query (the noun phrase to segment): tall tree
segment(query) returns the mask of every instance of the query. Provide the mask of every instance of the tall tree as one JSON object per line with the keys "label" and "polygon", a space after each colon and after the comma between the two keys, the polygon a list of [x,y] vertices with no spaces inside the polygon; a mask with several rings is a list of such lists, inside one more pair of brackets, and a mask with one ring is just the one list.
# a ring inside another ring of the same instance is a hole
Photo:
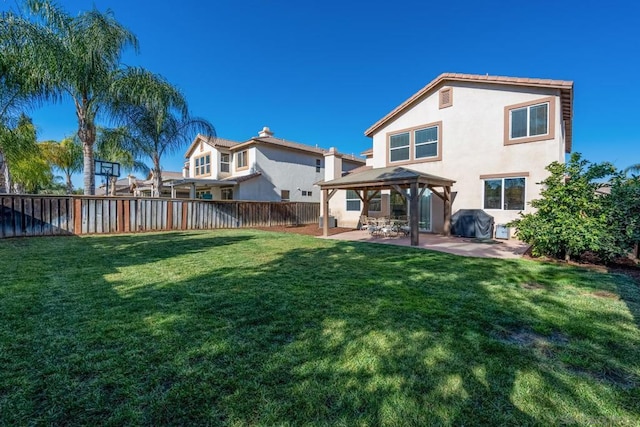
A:
{"label": "tall tree", "polygon": [[39,188],[47,186],[53,179],[50,169],[43,155],[36,142],[36,130],[30,118],[25,115],[21,115],[15,127],[4,127],[0,129],[0,150],[3,154],[2,158],[5,186],[8,192],[15,192],[20,193],[29,192],[33,193]]}
{"label": "tall tree", "polygon": [[65,174],[66,190],[68,195],[73,192],[72,174],[82,171],[83,165],[83,153],[82,148],[77,139],[78,138],[66,138],[59,142],[53,141],[47,141],[40,143],[42,149],[46,158],[52,166]]}
{"label": "tall tree", "polygon": [[137,50],[138,42],[132,33],[115,20],[111,11],[101,12],[95,9],[72,17],[50,0],[24,0],[32,16],[27,18],[14,14],[4,14],[0,38],[3,50],[22,60],[26,64],[17,71],[40,76],[44,80],[43,87],[56,89],[57,99],[67,94],[74,102],[78,124],[77,134],[82,144],[84,160],[84,194],[95,194],[95,182],[93,153],[96,136],[96,117],[109,98],[109,90],[120,66],[121,55],[124,49],[131,46]]}
{"label": "tall tree", "polygon": [[215,136],[214,126],[205,119],[191,116],[185,98],[181,92],[162,77],[139,68],[130,68],[122,71],[112,86],[112,103],[110,107],[116,122],[127,131],[126,148],[132,152],[137,159],[150,159],[152,166],[154,196],[159,197],[163,186],[161,162],[162,156],[182,149],[191,142],[195,134],[202,133]]}
{"label": "tall tree", "polygon": [[[14,43],[11,39],[12,33],[8,30],[11,21],[10,16],[3,12],[0,18],[0,183],[10,192],[14,190],[11,180],[11,173],[9,166],[12,162],[17,167],[18,158],[22,155],[33,155],[37,151],[29,138],[24,138],[33,130],[35,139],[35,130],[24,113],[29,107],[36,105],[50,97],[54,92],[40,73],[31,73],[28,59],[21,57],[18,48],[16,52],[5,48]],[[17,40],[15,44],[19,44],[21,40]],[[21,154],[20,150],[27,150]]]}

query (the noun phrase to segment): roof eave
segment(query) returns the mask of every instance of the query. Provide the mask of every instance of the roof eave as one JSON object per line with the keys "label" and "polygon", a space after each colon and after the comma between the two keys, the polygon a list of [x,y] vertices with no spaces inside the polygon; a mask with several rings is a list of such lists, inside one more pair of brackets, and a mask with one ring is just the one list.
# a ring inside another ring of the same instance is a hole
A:
{"label": "roof eave", "polygon": [[[396,118],[407,109],[414,105],[427,95],[434,89],[441,84],[452,81],[463,82],[486,83],[498,85],[540,87],[558,89],[562,91],[569,91],[570,95],[569,115],[572,115],[573,101],[573,81],[539,79],[517,78],[494,76],[471,75],[451,73],[443,73],[437,77],[381,119],[375,123],[364,132],[365,136],[372,137],[374,133],[390,121]],[[565,113],[565,106],[563,103],[563,116]],[[570,148],[570,141],[568,145]]]}
{"label": "roof eave", "polygon": [[191,155],[200,141],[206,142],[208,139],[207,137],[201,134],[197,134],[192,143],[187,150],[185,154],[185,159],[189,159]]}

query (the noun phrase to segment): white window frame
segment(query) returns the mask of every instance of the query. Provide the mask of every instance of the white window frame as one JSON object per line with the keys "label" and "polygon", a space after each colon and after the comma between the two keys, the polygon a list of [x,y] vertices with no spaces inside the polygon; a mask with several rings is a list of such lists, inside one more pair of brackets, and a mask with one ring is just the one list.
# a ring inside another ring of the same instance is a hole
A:
{"label": "white window frame", "polygon": [[[413,131],[414,151],[414,159],[422,159],[437,158],[439,154],[438,151],[439,138],[440,138],[439,134],[440,130],[438,124],[433,126],[429,126],[424,128],[417,129]],[[428,141],[420,143],[416,142],[416,138],[417,132],[432,129],[434,128],[436,129],[436,139],[433,141]],[[436,146],[436,154],[431,156],[422,156],[420,157],[417,155],[418,147],[428,145],[432,145],[432,144]]]}
{"label": "white window frame", "polygon": [[[404,131],[389,136],[389,163],[398,163],[410,161],[412,157],[411,154],[411,131]],[[408,140],[407,144],[399,147],[391,147],[391,140],[395,137],[407,134]],[[404,149],[407,148],[408,155],[406,159],[391,160],[392,158],[391,152],[399,150]]]}
{"label": "white window frame", "polygon": [[[493,211],[503,211],[507,212],[512,211],[522,211],[526,209],[527,199],[527,176],[508,176],[506,177],[489,177],[482,179],[482,203],[483,209]],[[505,209],[505,181],[511,179],[524,179],[523,204],[523,209]],[[485,181],[501,181],[501,193],[500,208],[490,208],[486,207],[485,202]]]}
{"label": "white window frame", "polygon": [[[220,153],[220,172],[225,173],[230,173],[231,169],[231,157],[229,153]],[[226,157],[226,161],[224,161],[225,155]],[[224,170],[224,166],[226,166],[226,170]]]}
{"label": "white window frame", "polygon": [[[211,153],[206,153],[199,156],[194,159],[194,177],[202,176],[206,176],[211,174]],[[208,161],[204,160],[208,159]]]}
{"label": "white window frame", "polygon": [[[357,190],[346,190],[345,199],[345,210],[349,212],[361,211],[362,207],[360,203],[361,203],[361,199],[356,195],[355,198],[349,198],[349,191],[353,191],[357,194]],[[351,203],[355,202],[356,200],[358,204],[358,209],[350,209],[349,206],[350,201]]]}
{"label": "white window frame", "polygon": [[248,150],[244,150],[237,153],[236,154],[236,169],[244,169],[248,168]]}
{"label": "white window frame", "polygon": [[[516,141],[520,139],[540,137],[545,136],[550,134],[550,110],[551,110],[549,101],[543,102],[531,105],[515,108],[509,110],[509,140]],[[531,109],[542,105],[546,105],[546,132],[538,134],[532,135],[530,134],[531,120]],[[515,137],[513,135],[513,113],[522,110],[526,110],[527,114],[526,123],[526,135]]]}

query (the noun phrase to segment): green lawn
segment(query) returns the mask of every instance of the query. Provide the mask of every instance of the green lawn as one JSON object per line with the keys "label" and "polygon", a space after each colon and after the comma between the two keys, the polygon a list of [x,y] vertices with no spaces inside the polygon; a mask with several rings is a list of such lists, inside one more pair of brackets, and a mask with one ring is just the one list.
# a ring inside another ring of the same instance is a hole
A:
{"label": "green lawn", "polygon": [[640,287],[626,277],[543,263],[467,258],[404,247],[323,240],[311,237],[244,230],[205,232],[0,240],[0,425],[52,424],[241,425],[551,425],[640,425]]}

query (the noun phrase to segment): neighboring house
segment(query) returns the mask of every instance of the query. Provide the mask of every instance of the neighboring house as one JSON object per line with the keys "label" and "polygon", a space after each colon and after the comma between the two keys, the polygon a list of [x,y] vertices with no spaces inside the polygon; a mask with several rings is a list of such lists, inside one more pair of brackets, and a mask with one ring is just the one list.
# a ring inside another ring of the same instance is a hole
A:
{"label": "neighboring house", "polygon": [[319,188],[314,185],[325,177],[325,153],[330,151],[342,159],[341,169],[335,173],[341,174],[364,165],[364,160],[348,155],[342,155],[334,151],[289,141],[275,137],[268,127],[264,127],[257,136],[243,142],[239,142],[197,135],[185,155],[187,159],[182,175],[164,183],[169,189],[186,191],[192,197],[220,200],[291,201],[302,202],[320,202]]}
{"label": "neighboring house", "polygon": [[[183,178],[183,172],[166,171],[162,171],[162,178],[163,186],[161,192],[160,197],[187,198],[189,197],[189,190],[182,188],[172,188],[170,183]],[[134,187],[134,195],[141,197],[151,197],[154,193],[154,185],[153,172],[152,170],[144,181],[137,181]]]}
{"label": "neighboring house", "polygon": [[[136,191],[137,187],[141,186],[143,181],[137,179],[134,175],[129,175],[126,177],[115,181],[115,185],[116,189],[115,194],[117,196],[137,196]],[[111,187],[113,183],[109,181],[108,195],[107,193],[107,189],[105,177],[100,177],[104,179],[102,179],[102,183],[96,190],[96,195],[101,196],[109,195],[113,192]]]}
{"label": "neighboring house", "polygon": [[420,230],[446,233],[447,214],[443,200],[451,200],[450,214],[462,209],[481,209],[493,216],[497,224],[503,224],[517,218],[520,212],[531,212],[529,202],[540,195],[539,183],[549,174],[544,168],[553,161],[564,162],[565,154],[571,151],[572,136],[573,82],[569,81],[445,73],[441,75],[366,130],[365,134],[373,139],[372,149],[364,152],[369,170],[360,171],[362,179],[354,173],[340,180],[340,175],[327,171],[324,182],[331,188],[348,188],[367,178],[370,185],[358,195],[356,190],[338,191],[329,200],[329,212],[343,226],[356,226],[362,214],[373,216],[403,216],[408,214],[408,202],[390,185],[369,202],[369,212],[361,212],[363,191],[372,191],[371,177],[376,177],[383,189],[384,178],[397,172],[401,175],[413,171],[432,176],[420,179],[442,183],[445,197],[433,197],[432,191],[426,190],[420,200]]}

